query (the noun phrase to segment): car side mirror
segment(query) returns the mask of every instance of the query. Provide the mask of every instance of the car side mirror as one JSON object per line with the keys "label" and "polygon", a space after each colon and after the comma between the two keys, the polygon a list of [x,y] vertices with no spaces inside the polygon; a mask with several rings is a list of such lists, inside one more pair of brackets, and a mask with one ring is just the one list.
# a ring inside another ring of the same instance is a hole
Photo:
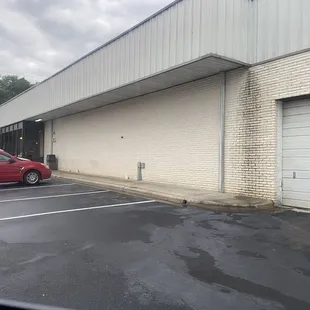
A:
{"label": "car side mirror", "polygon": [[11,158],[11,159],[8,160],[8,163],[12,164],[13,162],[14,164],[15,160]]}

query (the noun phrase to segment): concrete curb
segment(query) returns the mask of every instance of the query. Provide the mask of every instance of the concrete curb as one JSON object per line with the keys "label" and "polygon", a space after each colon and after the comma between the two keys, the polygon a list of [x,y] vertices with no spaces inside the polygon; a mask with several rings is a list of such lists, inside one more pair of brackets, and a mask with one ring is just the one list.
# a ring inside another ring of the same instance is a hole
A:
{"label": "concrete curb", "polygon": [[244,197],[239,197],[240,200],[244,199],[249,201],[245,203],[241,201],[237,203],[232,201],[227,201],[227,199],[221,200],[202,200],[196,199],[192,197],[182,197],[171,194],[164,193],[157,191],[151,190],[153,191],[147,190],[133,186],[125,186],[108,182],[98,182],[91,180],[62,176],[55,175],[52,177],[59,179],[69,180],[83,184],[88,185],[94,186],[111,190],[119,192],[124,192],[133,195],[137,195],[162,201],[167,202],[174,204],[186,206],[193,206],[203,208],[210,210],[216,210],[234,212],[264,211],[273,211],[275,210],[273,201],[264,200],[260,199],[251,199]]}
{"label": "concrete curb", "polygon": [[116,184],[100,182],[85,180],[86,179],[73,178],[61,176],[54,176],[54,178],[73,181],[73,182],[77,182],[82,184],[95,186],[101,188],[103,188],[119,192],[124,192],[129,194],[142,196],[155,199],[164,201],[168,201],[177,204],[182,204],[185,199],[182,199],[178,197],[172,196],[167,196],[160,192],[152,191],[152,192],[135,187],[123,186]]}

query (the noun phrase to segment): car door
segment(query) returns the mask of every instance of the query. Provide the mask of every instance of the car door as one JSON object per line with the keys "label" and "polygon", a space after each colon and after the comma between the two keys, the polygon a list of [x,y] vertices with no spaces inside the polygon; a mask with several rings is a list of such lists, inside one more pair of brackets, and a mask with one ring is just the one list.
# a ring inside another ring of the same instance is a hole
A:
{"label": "car door", "polygon": [[0,182],[15,182],[20,180],[20,165],[16,162],[11,163],[8,161],[12,158],[8,156],[7,155],[0,152]]}

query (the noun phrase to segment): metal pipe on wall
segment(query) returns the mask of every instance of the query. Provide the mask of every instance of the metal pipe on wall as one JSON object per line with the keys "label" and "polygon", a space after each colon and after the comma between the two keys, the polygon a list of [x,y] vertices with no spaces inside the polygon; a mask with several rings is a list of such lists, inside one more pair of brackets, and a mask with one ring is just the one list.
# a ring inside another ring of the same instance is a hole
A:
{"label": "metal pipe on wall", "polygon": [[226,72],[222,72],[221,75],[220,96],[220,117],[219,138],[219,169],[218,173],[219,177],[219,192],[223,193],[224,191],[224,160],[225,138],[225,115],[226,93]]}

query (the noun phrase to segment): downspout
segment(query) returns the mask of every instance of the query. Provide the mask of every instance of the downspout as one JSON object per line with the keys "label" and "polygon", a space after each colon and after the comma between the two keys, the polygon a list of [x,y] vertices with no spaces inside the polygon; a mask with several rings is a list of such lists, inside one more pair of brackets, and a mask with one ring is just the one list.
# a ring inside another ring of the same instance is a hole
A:
{"label": "downspout", "polygon": [[219,173],[218,188],[219,192],[224,193],[224,159],[225,137],[225,116],[226,94],[226,72],[222,72],[221,75],[220,96],[220,112],[219,143]]}

